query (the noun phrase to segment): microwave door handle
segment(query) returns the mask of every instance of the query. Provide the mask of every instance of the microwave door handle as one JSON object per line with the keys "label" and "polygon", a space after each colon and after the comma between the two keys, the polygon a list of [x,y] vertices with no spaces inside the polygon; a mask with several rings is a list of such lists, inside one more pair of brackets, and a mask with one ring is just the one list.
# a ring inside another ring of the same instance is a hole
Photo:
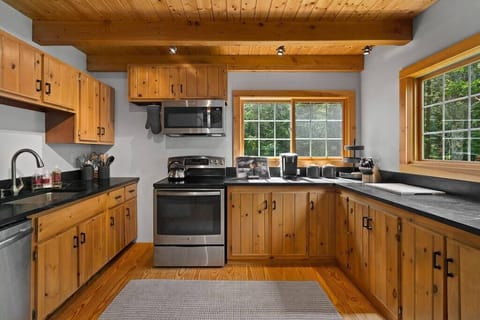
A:
{"label": "microwave door handle", "polygon": [[185,192],[171,192],[165,191],[167,192],[161,191],[157,191],[156,194],[158,196],[180,196],[184,197],[195,196],[219,196],[220,194],[220,192],[189,192],[191,191]]}
{"label": "microwave door handle", "polygon": [[211,108],[209,107],[207,107],[207,128],[211,128]]}

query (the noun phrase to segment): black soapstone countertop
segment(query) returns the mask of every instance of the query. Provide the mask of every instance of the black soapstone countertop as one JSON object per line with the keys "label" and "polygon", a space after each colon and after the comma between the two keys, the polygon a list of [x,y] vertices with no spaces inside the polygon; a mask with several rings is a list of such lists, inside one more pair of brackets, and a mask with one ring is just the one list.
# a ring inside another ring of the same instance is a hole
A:
{"label": "black soapstone countertop", "polygon": [[[19,196],[6,198],[0,200],[0,229],[5,228],[12,224],[14,224],[24,220],[30,215],[49,209],[61,206],[71,202],[97,194],[103,193],[111,189],[134,182],[139,182],[139,177],[118,177],[102,180],[96,180],[96,179],[88,181],[78,180],[64,181],[61,189],[44,189],[33,192],[29,191],[22,191]],[[8,202],[19,199],[25,198],[50,191],[57,192],[74,192],[71,196],[64,199],[39,206],[38,204],[9,204]]]}

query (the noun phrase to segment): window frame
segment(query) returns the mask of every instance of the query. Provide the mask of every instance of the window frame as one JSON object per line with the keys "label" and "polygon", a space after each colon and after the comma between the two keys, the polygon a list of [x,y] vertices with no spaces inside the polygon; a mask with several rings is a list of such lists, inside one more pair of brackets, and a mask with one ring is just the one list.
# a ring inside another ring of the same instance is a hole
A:
{"label": "window frame", "polygon": [[[233,104],[233,126],[232,130],[233,148],[233,164],[234,166],[236,157],[243,156],[244,139],[243,124],[243,114],[242,101],[256,102],[267,101],[288,101],[294,103],[297,101],[318,101],[322,100],[329,101],[341,101],[344,107],[343,112],[342,142],[343,146],[353,143],[356,136],[356,101],[355,92],[347,90],[337,91],[330,90],[326,91],[272,90],[235,90],[232,92]],[[298,165],[302,167],[312,164],[321,165],[328,163],[338,166],[346,166],[350,165],[343,162],[343,157],[348,156],[342,147],[342,156],[326,158],[324,157],[299,157],[298,161]],[[280,166],[279,157],[268,157],[269,166]],[[290,126],[292,134],[290,138],[291,149],[295,141],[295,133]],[[292,107],[291,123],[295,122],[294,104]]]}
{"label": "window frame", "polygon": [[472,162],[448,160],[422,160],[422,135],[423,131],[422,98],[422,80],[473,62],[480,59],[480,32],[470,37],[409,66],[401,70],[399,74],[400,112],[400,156],[399,163],[401,172],[470,181],[480,182],[480,163]]}

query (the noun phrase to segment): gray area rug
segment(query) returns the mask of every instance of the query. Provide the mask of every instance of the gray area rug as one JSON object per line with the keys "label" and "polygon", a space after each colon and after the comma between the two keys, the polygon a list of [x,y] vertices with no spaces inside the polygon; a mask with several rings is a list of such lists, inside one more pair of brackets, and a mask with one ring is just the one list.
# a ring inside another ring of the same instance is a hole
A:
{"label": "gray area rug", "polygon": [[131,280],[102,314],[100,319],[276,319],[342,319],[319,284],[313,281],[215,281],[193,280],[149,280]]}

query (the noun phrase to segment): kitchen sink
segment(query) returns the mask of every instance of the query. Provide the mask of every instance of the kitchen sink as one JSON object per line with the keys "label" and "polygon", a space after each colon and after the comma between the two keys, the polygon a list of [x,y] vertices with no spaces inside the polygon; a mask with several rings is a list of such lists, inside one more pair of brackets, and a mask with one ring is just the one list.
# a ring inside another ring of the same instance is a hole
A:
{"label": "kitchen sink", "polygon": [[19,205],[34,205],[41,206],[62,201],[74,197],[79,192],[49,192],[40,194],[8,202],[4,204]]}

